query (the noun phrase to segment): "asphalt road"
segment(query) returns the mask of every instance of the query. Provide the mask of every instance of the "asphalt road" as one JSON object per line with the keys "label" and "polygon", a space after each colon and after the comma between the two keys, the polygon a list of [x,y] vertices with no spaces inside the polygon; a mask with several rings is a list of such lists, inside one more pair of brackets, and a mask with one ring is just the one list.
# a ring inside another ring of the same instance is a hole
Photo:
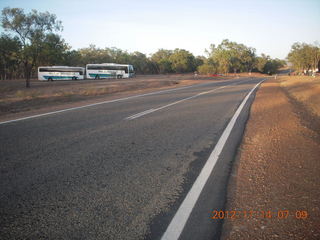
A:
{"label": "asphalt road", "polygon": [[[207,159],[228,122],[245,96],[261,79],[240,78],[233,80],[210,83],[118,101],[0,125],[0,239],[160,239],[170,221]],[[250,103],[248,103],[225,149],[189,219],[180,239],[206,239],[219,236],[220,222],[210,219],[210,210],[223,208],[226,183],[233,156],[242,133]]]}

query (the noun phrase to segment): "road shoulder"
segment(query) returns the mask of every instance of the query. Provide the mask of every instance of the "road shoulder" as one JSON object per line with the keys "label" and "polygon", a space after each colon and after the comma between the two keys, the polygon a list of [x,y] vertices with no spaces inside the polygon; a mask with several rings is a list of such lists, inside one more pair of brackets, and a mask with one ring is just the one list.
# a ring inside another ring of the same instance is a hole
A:
{"label": "road shoulder", "polygon": [[[320,141],[319,131],[314,127],[314,123],[302,116],[308,115],[283,91],[278,80],[271,79],[261,85],[251,109],[249,120],[247,124],[243,140],[237,155],[229,182],[226,210],[235,213],[235,219],[225,217],[221,239],[319,239],[320,234],[319,223],[320,212],[319,208],[320,204],[320,183],[319,179],[320,163],[319,159],[320,153]],[[304,213],[309,214],[305,219]]]}

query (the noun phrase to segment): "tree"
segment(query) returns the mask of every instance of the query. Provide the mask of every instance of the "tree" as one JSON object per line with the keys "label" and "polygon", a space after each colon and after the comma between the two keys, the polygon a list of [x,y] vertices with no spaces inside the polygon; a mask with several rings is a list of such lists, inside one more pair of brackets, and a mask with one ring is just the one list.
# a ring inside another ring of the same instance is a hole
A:
{"label": "tree", "polygon": [[157,73],[168,73],[173,71],[172,68],[172,63],[169,58],[174,53],[170,50],[163,49],[159,49],[157,52],[151,55],[151,61],[154,62],[155,65],[157,70]]}
{"label": "tree", "polygon": [[11,78],[14,71],[18,70],[19,64],[19,59],[21,48],[21,46],[18,38],[16,37],[12,38],[8,35],[2,34],[0,38],[0,73],[1,79],[6,80],[8,77],[8,75],[12,75],[10,76]]}
{"label": "tree", "polygon": [[201,74],[215,74],[219,71],[217,71],[217,67],[216,66],[212,64],[205,63],[202,65],[198,66],[197,71]]}
{"label": "tree", "polygon": [[106,48],[105,51],[106,55],[110,56],[112,60],[112,62],[117,63],[128,63],[130,58],[130,57],[129,53],[118,48],[112,47],[114,48]]}
{"label": "tree", "polygon": [[240,46],[239,57],[241,64],[240,70],[243,72],[251,72],[253,69],[256,63],[256,53],[255,55],[256,50],[254,48],[248,47],[242,44]]}
{"label": "tree", "polygon": [[136,73],[148,73],[152,72],[152,68],[150,60],[148,59],[146,55],[140,52],[132,52],[134,53],[130,54],[130,59],[128,63],[132,64],[135,68]]}
{"label": "tree", "polygon": [[228,45],[228,40],[223,40],[223,42],[217,47],[213,44],[210,45],[210,49],[208,50],[206,50],[206,52],[208,56],[208,60],[207,64],[214,66],[215,66],[215,69],[219,72],[228,73],[231,66],[231,55],[229,51],[225,47],[226,42]]}
{"label": "tree", "polygon": [[102,49],[96,47],[96,46],[92,44],[88,46],[90,47],[78,49],[78,53],[80,54],[81,58],[81,63],[84,65],[88,63],[96,63],[111,62],[111,58],[108,54],[107,52]]}
{"label": "tree", "polygon": [[66,53],[70,48],[60,36],[56,34],[51,33],[46,35],[43,44],[42,48],[39,54],[38,63],[37,61],[36,65],[58,65],[64,62],[65,62]]}
{"label": "tree", "polygon": [[169,60],[172,64],[172,68],[174,72],[178,73],[189,72],[193,72],[196,68],[195,62],[195,58],[192,53],[183,49],[175,49],[172,55],[170,55]]}
{"label": "tree", "polygon": [[81,54],[76,50],[69,50],[65,52],[64,55],[63,65],[72,66],[84,66],[83,63]]}
{"label": "tree", "polygon": [[303,43],[294,43],[291,48],[291,50],[287,58],[292,64],[294,69],[298,71],[302,71],[315,70],[319,67],[320,61],[320,48],[318,44],[313,44],[315,45]]}
{"label": "tree", "polygon": [[206,58],[203,56],[199,56],[195,57],[195,67],[197,68],[202,65],[206,62]]}
{"label": "tree", "polygon": [[27,14],[24,13],[23,9],[19,8],[11,8],[7,7],[2,10],[2,26],[4,30],[10,32],[16,36],[19,40],[22,47],[21,52],[21,59],[23,63],[24,71],[24,75],[26,79],[26,88],[30,87],[30,79],[32,70],[36,65],[38,61],[46,39],[48,34],[58,31],[62,30],[61,21],[57,20],[55,15],[48,12],[43,12],[43,13],[33,10]]}
{"label": "tree", "polygon": [[275,74],[281,66],[282,68],[283,66],[282,61],[278,59],[273,59],[269,60],[266,64],[264,68],[264,73],[273,74]]}
{"label": "tree", "polygon": [[245,45],[230,41],[228,39],[224,39],[218,46],[211,44],[209,50],[205,50],[208,57],[202,66],[198,67],[199,72],[206,73],[218,73],[218,72],[226,74],[230,72],[251,72],[252,70],[256,70],[265,73],[275,73],[278,69],[280,67],[284,65],[284,61],[277,59],[272,59],[264,54],[259,57],[256,56],[256,51],[254,48],[245,46]]}
{"label": "tree", "polygon": [[256,62],[256,67],[258,71],[262,73],[265,72],[265,67],[267,63],[270,59],[270,57],[264,54],[260,54],[262,55],[259,57],[257,57]]}
{"label": "tree", "polygon": [[285,66],[286,62],[284,60],[276,59],[271,59],[270,56],[264,55],[266,54],[261,54],[261,56],[256,58],[256,68],[259,72],[267,74],[275,74],[278,70],[280,68],[284,66]]}
{"label": "tree", "polygon": [[246,71],[251,72],[254,66],[255,62],[255,48],[248,47],[243,44],[239,44],[235,42],[229,41],[228,39],[224,39],[216,48],[214,44],[210,46],[210,51],[211,52],[207,51],[211,60],[211,63],[217,63],[219,71],[226,73],[231,71],[236,72],[241,72]]}

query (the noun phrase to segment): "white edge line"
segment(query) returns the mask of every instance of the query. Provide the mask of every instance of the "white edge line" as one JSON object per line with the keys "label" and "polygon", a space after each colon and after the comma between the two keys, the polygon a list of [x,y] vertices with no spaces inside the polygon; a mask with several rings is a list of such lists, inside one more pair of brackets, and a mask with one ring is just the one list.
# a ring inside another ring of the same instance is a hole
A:
{"label": "white edge line", "polygon": [[20,121],[35,118],[50,115],[64,112],[90,107],[98,105],[116,102],[123,101],[131,99],[140,97],[153,95],[161,93],[171,92],[172,91],[176,91],[189,88],[206,85],[210,84],[212,83],[202,83],[204,84],[199,84],[177,88],[172,89],[164,90],[153,92],[137,95],[111,100],[95,103],[81,106],[77,107],[69,108],[61,110],[54,111],[41,114],[34,115],[20,118],[11,120],[4,121],[0,122],[0,125],[8,123]]}
{"label": "white edge line", "polygon": [[222,134],[214,149],[210,155],[207,161],[193,185],[167,228],[161,239],[164,240],[175,240],[179,238],[190,215],[197,201],[199,196],[211,173],[228,138],[234,126],[236,121],[242,110],[247,101],[252,93],[265,79],[255,85],[252,89],[247,95],[239,106],[235,113]]}

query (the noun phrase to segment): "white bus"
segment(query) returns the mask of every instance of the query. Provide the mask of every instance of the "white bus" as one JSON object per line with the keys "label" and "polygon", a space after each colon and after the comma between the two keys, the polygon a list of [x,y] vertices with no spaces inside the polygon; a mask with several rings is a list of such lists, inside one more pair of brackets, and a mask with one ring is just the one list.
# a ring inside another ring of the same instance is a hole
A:
{"label": "white bus", "polygon": [[106,63],[103,63],[99,64],[87,64],[86,67],[86,78],[89,79],[114,78],[127,78],[134,77],[134,69],[132,65],[124,64]]}
{"label": "white bus", "polygon": [[83,67],[79,67],[59,66],[40,66],[42,67],[38,67],[38,80],[46,81],[61,80],[80,80],[84,79],[85,74],[85,70]]}

